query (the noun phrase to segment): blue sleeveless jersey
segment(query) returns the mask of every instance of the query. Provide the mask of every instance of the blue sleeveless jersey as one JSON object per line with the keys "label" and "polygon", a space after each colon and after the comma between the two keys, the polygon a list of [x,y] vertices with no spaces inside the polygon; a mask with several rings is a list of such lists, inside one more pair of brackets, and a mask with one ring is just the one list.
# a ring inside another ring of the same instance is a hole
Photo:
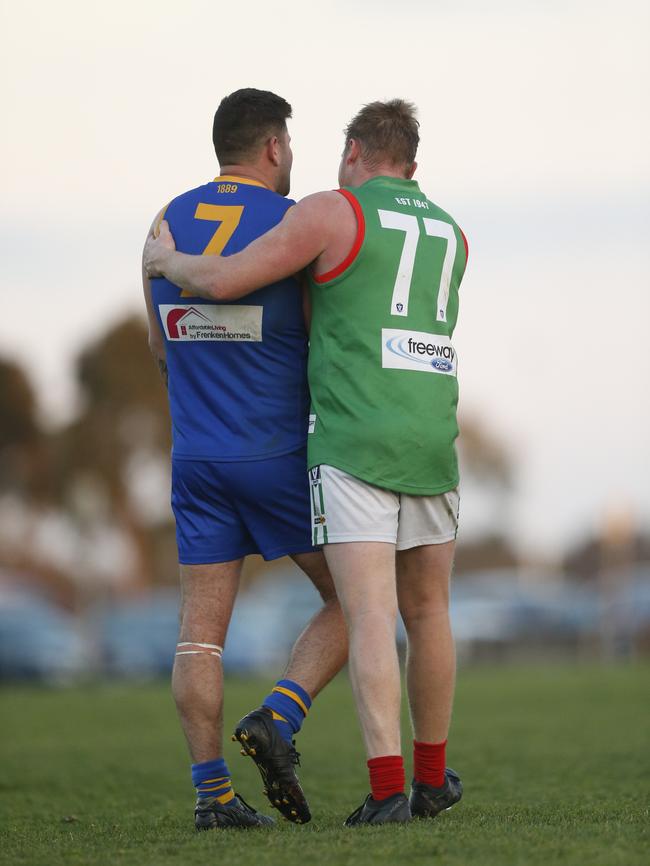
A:
{"label": "blue sleeveless jersey", "polygon": [[[266,286],[236,301],[214,302],[190,296],[165,279],[152,279],[152,297],[166,345],[174,458],[217,461],[250,460],[282,455],[306,445],[309,403],[306,373],[307,343],[300,287],[293,278]],[[293,202],[255,182],[236,177],[221,177],[172,200],[165,213],[179,251],[194,254],[234,254],[279,223]]]}

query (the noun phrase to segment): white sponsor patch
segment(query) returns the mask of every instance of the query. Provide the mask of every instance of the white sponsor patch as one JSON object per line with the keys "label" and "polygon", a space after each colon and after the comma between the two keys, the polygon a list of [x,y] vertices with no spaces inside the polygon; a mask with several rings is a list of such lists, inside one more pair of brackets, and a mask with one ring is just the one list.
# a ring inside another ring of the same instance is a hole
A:
{"label": "white sponsor patch", "polygon": [[166,336],[169,340],[180,341],[199,341],[206,340],[229,341],[262,341],[262,307],[249,305],[205,305],[201,304],[185,305],[161,305],[159,309]]}
{"label": "white sponsor patch", "polygon": [[314,414],[310,414],[309,417],[308,434],[309,434],[313,433],[315,429],[316,419],[317,416]]}
{"label": "white sponsor patch", "polygon": [[393,329],[382,329],[382,368],[413,370],[456,376],[457,362],[456,354],[447,336],[430,334],[425,332],[409,331]]}

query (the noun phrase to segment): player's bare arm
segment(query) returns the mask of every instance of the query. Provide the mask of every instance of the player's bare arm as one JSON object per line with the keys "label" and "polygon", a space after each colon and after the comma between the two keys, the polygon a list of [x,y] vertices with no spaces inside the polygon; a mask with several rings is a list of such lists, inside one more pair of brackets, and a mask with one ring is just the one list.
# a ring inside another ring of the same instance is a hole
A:
{"label": "player's bare arm", "polygon": [[356,231],[356,221],[349,203],[337,192],[329,191],[310,195],[288,210],[282,222],[269,232],[252,243],[242,252],[227,257],[186,255],[175,251],[173,239],[165,220],[161,224],[159,236],[150,233],[144,248],[144,267],[149,277],[164,276],[171,282],[197,296],[218,300],[232,300],[242,297],[259,288],[297,273],[312,263],[318,272],[339,264],[353,244]]}
{"label": "player's bare arm", "polygon": [[[143,289],[147,313],[149,337],[148,338],[150,349],[158,366],[165,384],[167,384],[167,371],[166,354],[164,341],[154,309],[151,291],[151,285],[150,280],[146,272],[143,253],[142,274]],[[153,235],[160,223],[165,210],[161,210],[156,216],[149,231],[149,235]]]}

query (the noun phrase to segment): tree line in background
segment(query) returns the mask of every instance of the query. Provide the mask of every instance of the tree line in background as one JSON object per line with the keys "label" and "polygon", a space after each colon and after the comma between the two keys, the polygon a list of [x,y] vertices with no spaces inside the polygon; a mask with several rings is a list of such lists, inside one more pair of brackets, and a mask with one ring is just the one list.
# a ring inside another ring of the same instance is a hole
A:
{"label": "tree line in background", "polygon": [[[37,584],[66,607],[77,608],[90,600],[138,592],[153,585],[175,584],[177,568],[173,519],[169,505],[169,476],[170,428],[166,391],[148,349],[146,324],[139,316],[132,316],[116,324],[80,354],[74,367],[82,405],[74,420],[54,431],[40,423],[36,396],[25,371],[13,360],[0,357],[0,569],[14,581]],[[461,454],[465,482],[479,486],[494,510],[493,530],[458,545],[456,573],[473,569],[516,566],[518,558],[507,539],[497,531],[498,517],[514,483],[515,466],[505,449],[474,417],[461,420]],[[598,553],[598,540],[592,539],[568,555],[574,570],[586,579],[593,573],[592,560]],[[248,577],[254,579],[261,568],[254,559]]]}
{"label": "tree line in background", "polygon": [[[143,503],[141,485],[151,497],[168,496],[162,483],[157,486],[143,479],[142,465],[164,466],[171,446],[166,392],[148,350],[146,327],[139,317],[131,317],[117,324],[77,357],[75,372],[82,404],[78,415],[62,428],[50,431],[40,424],[36,396],[24,371],[12,360],[0,359],[0,493],[6,510],[17,515],[14,539],[0,535],[0,564],[37,582],[44,580],[66,604],[95,584],[127,591],[167,580],[175,573],[173,557],[164,567],[160,557],[173,556],[173,523],[159,502]],[[113,562],[95,562],[90,547],[95,539],[96,555],[111,560],[110,538],[121,539]],[[53,552],[49,558],[41,547],[49,538]],[[79,556],[67,549],[77,542]]]}

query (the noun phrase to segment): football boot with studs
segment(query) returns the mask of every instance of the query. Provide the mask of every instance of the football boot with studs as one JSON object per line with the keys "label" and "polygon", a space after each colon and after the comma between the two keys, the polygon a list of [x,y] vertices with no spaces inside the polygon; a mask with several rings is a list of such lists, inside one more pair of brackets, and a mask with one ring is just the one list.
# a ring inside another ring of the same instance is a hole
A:
{"label": "football boot with studs", "polygon": [[274,723],[271,710],[264,706],[246,715],[237,725],[233,737],[241,746],[241,754],[252,758],[257,766],[264,784],[263,792],[273,807],[278,809],[283,816],[293,823],[303,824],[311,821],[311,813],[308,804],[296,773],[295,767],[300,765],[299,755],[293,744],[288,744],[281,736]]}

